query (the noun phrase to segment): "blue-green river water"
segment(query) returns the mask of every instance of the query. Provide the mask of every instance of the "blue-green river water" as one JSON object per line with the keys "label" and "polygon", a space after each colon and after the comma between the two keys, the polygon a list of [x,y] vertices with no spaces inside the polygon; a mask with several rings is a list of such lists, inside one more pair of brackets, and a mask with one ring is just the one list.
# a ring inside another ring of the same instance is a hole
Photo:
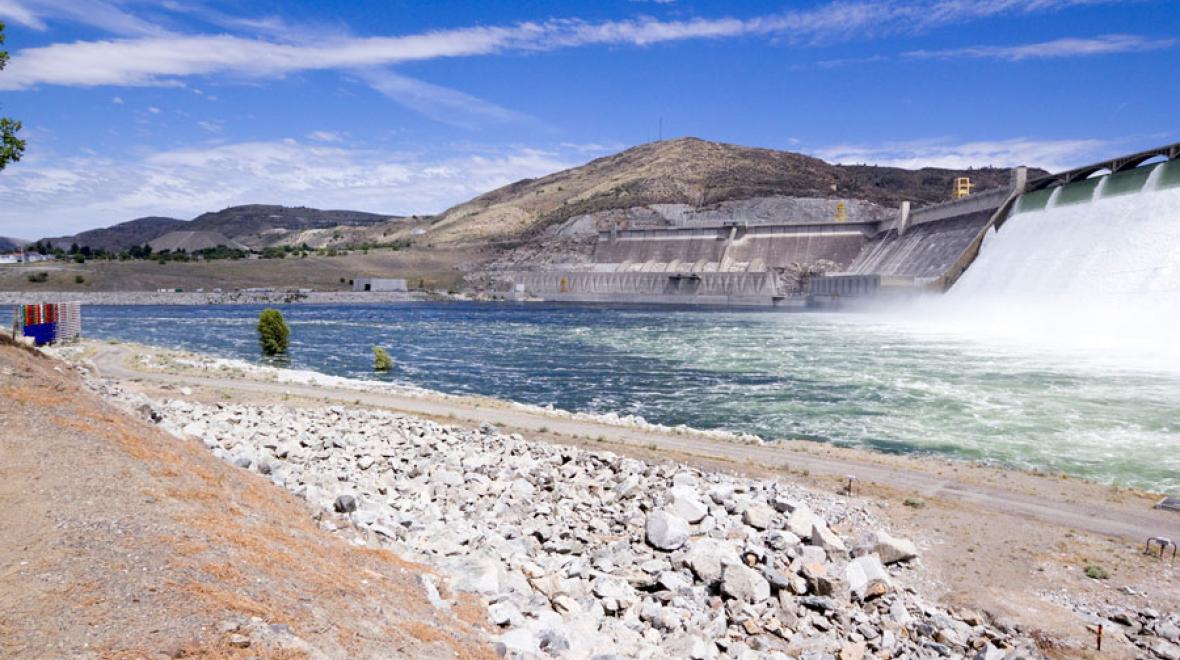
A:
{"label": "blue-green river water", "polygon": [[[394,380],[449,393],[472,393],[576,411],[636,414],[656,423],[751,432],[767,438],[803,439],[898,453],[924,453],[1074,474],[1102,481],[1166,491],[1180,491],[1180,370],[1127,369],[1069,354],[1054,354],[982,341],[873,314],[742,312],[660,307],[618,307],[542,304],[412,303],[408,304],[282,307],[292,331],[290,366],[341,376]],[[224,357],[260,361],[255,331],[259,307],[89,307],[84,310],[85,335],[181,348]],[[398,362],[390,375],[374,375],[370,347],[384,345]]]}

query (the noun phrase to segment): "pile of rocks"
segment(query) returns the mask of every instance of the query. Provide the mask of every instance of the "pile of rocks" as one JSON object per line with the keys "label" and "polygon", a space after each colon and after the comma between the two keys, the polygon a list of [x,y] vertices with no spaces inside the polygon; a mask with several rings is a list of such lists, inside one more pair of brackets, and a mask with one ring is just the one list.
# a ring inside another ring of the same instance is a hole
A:
{"label": "pile of rocks", "polygon": [[1141,608],[1137,610],[1130,610],[1123,608],[1116,608],[1107,612],[1107,618],[1121,627],[1122,631],[1130,641],[1146,652],[1151,652],[1157,657],[1166,660],[1180,660],[1180,617],[1175,614],[1162,614],[1153,608]]}
{"label": "pile of rocks", "polygon": [[[674,464],[653,464],[608,453],[533,442],[486,427],[475,431],[385,412],[342,408],[296,409],[279,406],[204,405],[173,401],[152,405],[152,413],[173,432],[200,438],[214,453],[245,469],[254,470],[307,499],[326,526],[433,566],[450,579],[449,587],[483,596],[502,652],[515,657],[763,658],[966,657],[989,659],[1039,657],[1031,641],[1012,629],[1003,629],[968,611],[953,612],[928,601],[904,584],[919,551],[912,542],[879,531],[869,511],[846,498],[809,492],[793,484],[701,472]],[[423,587],[440,608],[451,606],[439,584],[424,578]]]}

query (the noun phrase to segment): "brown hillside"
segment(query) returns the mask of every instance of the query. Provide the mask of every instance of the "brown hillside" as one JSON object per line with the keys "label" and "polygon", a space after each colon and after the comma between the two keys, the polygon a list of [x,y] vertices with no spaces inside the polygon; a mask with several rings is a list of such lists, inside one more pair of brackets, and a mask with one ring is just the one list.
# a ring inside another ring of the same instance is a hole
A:
{"label": "brown hillside", "polygon": [[863,199],[891,207],[906,199],[921,204],[947,200],[954,176],[970,175],[980,190],[1008,184],[1008,169],[985,168],[966,172],[930,168],[914,171],[896,168],[834,165],[803,154],[709,142],[692,137],[646,144],[538,179],[525,179],[485,194],[442,213],[432,226],[430,239],[441,242],[520,238],[579,214],[659,203],[676,203],[704,207],[724,201],[763,196],[838,197]]}

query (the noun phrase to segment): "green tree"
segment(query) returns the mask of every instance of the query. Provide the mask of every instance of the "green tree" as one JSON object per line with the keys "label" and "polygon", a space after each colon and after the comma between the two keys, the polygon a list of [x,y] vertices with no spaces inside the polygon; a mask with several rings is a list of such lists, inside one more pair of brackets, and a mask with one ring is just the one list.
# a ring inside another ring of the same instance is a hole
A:
{"label": "green tree", "polygon": [[257,328],[259,333],[261,349],[264,355],[272,356],[286,353],[289,343],[290,331],[280,311],[268,308],[261,312]]}
{"label": "green tree", "polygon": [[389,354],[381,347],[374,345],[372,349],[374,357],[374,371],[390,371],[393,367],[393,360]]}
{"label": "green tree", "polygon": [[[4,169],[9,163],[19,161],[24,151],[26,145],[25,141],[15,137],[22,127],[20,122],[10,118],[0,117],[0,170]],[[0,49],[0,71],[6,66],[8,59],[8,52]],[[0,47],[4,42],[4,32],[5,24],[0,20]]]}

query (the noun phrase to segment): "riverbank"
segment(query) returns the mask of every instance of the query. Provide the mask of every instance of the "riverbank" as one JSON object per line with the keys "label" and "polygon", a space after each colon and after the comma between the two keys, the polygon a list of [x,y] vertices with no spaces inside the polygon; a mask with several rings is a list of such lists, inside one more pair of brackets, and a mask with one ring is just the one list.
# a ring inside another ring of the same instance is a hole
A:
{"label": "riverbank", "polygon": [[[1099,617],[1120,618],[1129,611],[1140,627],[1139,610],[1178,611],[1175,566],[1141,556],[1141,535],[1176,531],[1176,515],[1150,509],[1152,496],[1085,482],[932,459],[909,459],[800,443],[773,446],[750,444],[688,430],[646,427],[633,420],[597,419],[474,397],[451,397],[418,390],[261,368],[172,351],[92,343],[71,351],[76,359],[91,359],[98,373],[160,404],[179,395],[193,404],[219,402],[258,407],[242,411],[283,420],[301,409],[346,404],[346,410],[393,411],[452,425],[495,425],[505,434],[518,433],[532,443],[550,443],[594,451],[610,451],[647,461],[673,461],[707,473],[739,472],[754,478],[797,484],[825,498],[849,500],[896,533],[915,539],[921,550],[921,569],[911,576],[924,595],[1033,631],[1061,656],[1076,657],[1093,641],[1085,628]],[[1112,635],[1104,648],[1122,649],[1122,657],[1136,657],[1131,638]],[[839,494],[849,474],[857,475],[852,498]],[[1084,574],[1093,565],[1109,573],[1109,579],[1094,579]]]}
{"label": "riverbank", "polygon": [[386,550],[367,548],[316,524],[302,500],[213,456],[196,440],[179,441],[139,415],[128,414],[92,392],[66,364],[8,344],[0,335],[0,530],[0,656],[7,658],[151,658],[496,657],[483,632],[486,614],[472,597],[445,611],[432,604],[424,580],[431,576],[428,567],[407,563]]}
{"label": "riverbank", "polygon": [[88,305],[109,305],[114,306],[137,305],[255,305],[278,304],[353,304],[398,303],[438,299],[433,294],[419,292],[373,292],[327,291],[294,292],[284,291],[229,291],[219,292],[171,291],[167,292],[137,291],[108,292],[66,291],[26,291],[20,292],[0,291],[0,305],[15,305],[33,302],[44,303],[75,301]]}

